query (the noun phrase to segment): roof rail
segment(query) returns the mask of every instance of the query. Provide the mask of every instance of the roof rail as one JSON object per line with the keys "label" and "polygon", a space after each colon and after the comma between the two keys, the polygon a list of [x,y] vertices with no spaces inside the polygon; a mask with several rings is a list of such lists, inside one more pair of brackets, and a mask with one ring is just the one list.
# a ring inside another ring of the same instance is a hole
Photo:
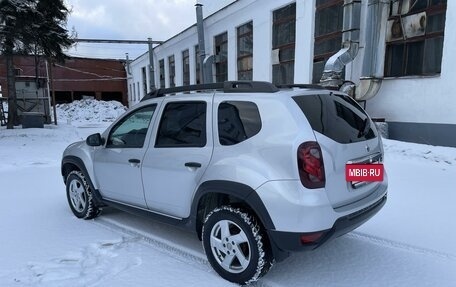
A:
{"label": "roof rail", "polygon": [[161,97],[167,94],[173,94],[181,92],[199,91],[210,90],[220,90],[226,93],[272,93],[279,91],[277,87],[270,82],[258,81],[225,81],[225,82],[202,84],[182,86],[169,88],[159,89],[154,89],[140,100],[144,101],[152,98]]}
{"label": "roof rail", "polygon": [[297,88],[314,89],[326,89],[326,88],[320,85],[316,84],[279,84],[281,85],[276,85],[278,89],[287,88]]}

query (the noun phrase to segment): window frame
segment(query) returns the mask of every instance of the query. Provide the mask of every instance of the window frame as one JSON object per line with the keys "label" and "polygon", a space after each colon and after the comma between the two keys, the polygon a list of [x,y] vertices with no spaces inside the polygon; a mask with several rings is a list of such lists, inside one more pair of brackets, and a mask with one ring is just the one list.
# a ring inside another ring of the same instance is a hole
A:
{"label": "window frame", "polygon": [[[447,11],[447,3],[432,4],[433,0],[428,0],[427,8],[414,10],[402,15],[389,15],[388,21],[395,20],[399,20],[405,17],[418,14],[426,11],[426,22],[428,22],[429,17],[436,15],[442,14],[444,18],[443,21],[443,26],[441,30],[428,32],[426,29],[424,35],[403,39],[394,40],[385,43],[384,77],[389,78],[400,78],[428,76],[439,76],[441,72],[443,56],[443,48],[445,36],[445,31]],[[409,69],[415,69],[418,67],[410,68],[409,54],[413,51],[413,47],[420,44],[422,42],[422,47],[420,53],[422,54],[420,59],[413,58],[414,63],[419,63],[418,69],[421,71],[417,72]],[[438,40],[440,37],[442,42],[441,49],[436,53],[427,53],[426,49],[429,42],[433,40]],[[430,59],[439,60],[439,67],[434,71],[425,71],[426,65],[426,60]],[[398,49],[396,48],[402,49],[401,55],[394,55],[394,49]],[[401,58],[401,66],[395,66],[398,56]],[[435,55],[439,55],[440,59],[433,58]]]}
{"label": "window frame", "polygon": [[[215,82],[223,82],[228,80],[228,32],[226,31],[214,36],[214,53],[217,57],[218,59],[219,60],[215,62]],[[226,48],[226,56],[222,57],[223,46],[227,47]],[[222,68],[224,64],[226,68],[222,70]]]}
{"label": "window frame", "polygon": [[160,59],[159,62],[159,74],[160,88],[165,88],[166,83],[165,80],[165,63],[164,59]]}
{"label": "window frame", "polygon": [[190,85],[190,53],[189,49],[185,49],[187,50],[182,51],[182,84],[185,86]]}
{"label": "window frame", "polygon": [[[104,147],[112,149],[113,148],[144,148],[147,138],[147,134],[149,134],[151,128],[151,124],[155,115],[157,111],[158,104],[157,103],[153,103],[145,106],[143,106],[132,111],[125,115],[117,122],[115,124],[109,131],[108,135],[106,138],[106,143]],[[148,125],[146,135],[143,143],[142,146],[123,146],[111,145],[109,144],[109,140],[115,130],[124,123],[135,114],[139,112],[148,108],[152,108],[153,107],[154,109]]]}
{"label": "window frame", "polygon": [[195,54],[195,84],[200,84],[202,83],[200,77],[201,79],[200,68],[200,57],[199,44],[197,44],[194,46]]}
{"label": "window frame", "polygon": [[[250,21],[237,27],[236,29],[237,41],[237,76],[238,80],[242,79],[243,80],[252,80],[253,78],[253,44],[254,46],[253,39],[253,20],[250,20]],[[240,51],[241,47],[240,45],[243,38],[250,38],[252,43],[251,53],[241,55]],[[249,57],[252,62],[250,69],[244,69],[242,70],[239,63],[243,60],[245,59],[249,59]],[[241,34],[240,31],[242,29],[249,26],[250,24],[250,31]],[[250,75],[247,79],[240,76],[244,73],[250,73]]]}
{"label": "window frame", "polygon": [[[312,74],[312,83],[319,83],[322,75],[319,75],[319,79],[315,78],[318,77],[315,73],[316,63],[320,64],[322,62],[326,63],[330,57],[337,53],[341,49],[342,45],[343,15],[343,8],[344,0],[329,0],[322,3],[316,0],[315,13],[314,34],[314,38]],[[319,16],[325,9],[329,9],[332,8],[336,8],[341,9],[337,12],[342,13],[342,21],[338,23],[339,25],[337,31],[332,31],[327,33],[317,34],[317,30],[319,26],[318,20],[321,19]],[[338,47],[333,50],[322,53],[316,54],[316,46],[320,45],[327,41],[336,40],[340,39]]]}
{"label": "window frame", "polygon": [[142,80],[143,92],[145,96],[147,93],[148,85],[147,81],[147,77],[146,66],[145,66],[141,68]]}
{"label": "window frame", "polygon": [[[272,64],[272,82],[276,84],[294,84],[294,71],[296,52],[296,2],[294,2],[272,11],[272,50],[279,50],[279,64]],[[278,44],[274,43],[274,37],[276,29],[281,25],[290,23],[295,26],[295,32],[293,41],[283,44]],[[285,82],[278,82],[282,79],[274,79],[274,69],[289,66],[291,63],[292,67],[290,75],[285,75]],[[283,11],[292,6],[294,6],[294,14],[281,18],[276,19],[275,14]],[[293,58],[291,59],[282,60],[280,55],[282,50],[293,50]]]}
{"label": "window frame", "polygon": [[[206,101],[198,100],[189,100],[187,101],[170,101],[165,104],[161,112],[159,124],[158,124],[155,137],[154,148],[202,148],[208,145],[208,126],[207,122],[208,114],[208,106],[210,106]],[[201,145],[188,145],[190,144],[182,145],[160,144],[158,144],[158,141],[160,134],[161,127],[163,123],[163,118],[167,110],[168,106],[174,104],[204,104],[205,107],[204,124],[202,131],[204,135],[204,143]]]}
{"label": "window frame", "polygon": [[[221,102],[220,102],[217,107],[217,113],[216,117],[217,121],[217,132],[218,144],[222,146],[233,146],[239,144],[252,138],[259,134],[263,127],[263,123],[262,118],[260,112],[260,110],[255,102],[246,100],[225,100]],[[239,120],[241,120],[244,130],[246,134],[246,138],[236,143],[230,144],[223,144],[221,141],[221,133],[220,116],[220,107],[224,104],[230,104],[236,106],[235,103],[244,104],[248,104],[254,106],[256,110],[256,113],[258,117],[259,128],[255,129],[255,132],[250,135],[248,135],[245,128],[246,124],[246,123],[242,121],[242,118],[240,114],[239,116]]]}
{"label": "window frame", "polygon": [[173,54],[169,56],[168,57],[168,69],[169,87],[171,88],[176,86],[175,77],[176,77],[175,60],[175,55]]}

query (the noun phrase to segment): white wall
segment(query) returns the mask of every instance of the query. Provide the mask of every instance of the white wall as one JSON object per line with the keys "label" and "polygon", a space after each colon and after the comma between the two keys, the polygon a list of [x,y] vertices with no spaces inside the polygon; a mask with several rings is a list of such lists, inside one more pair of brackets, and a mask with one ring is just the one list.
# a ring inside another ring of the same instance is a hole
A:
{"label": "white wall", "polygon": [[389,121],[406,122],[456,124],[456,86],[451,85],[456,81],[456,55],[455,51],[456,41],[456,37],[450,36],[455,34],[456,20],[456,1],[447,1],[447,6],[445,30],[442,64],[442,71],[440,76],[427,78],[421,77],[416,77],[396,79],[385,79],[377,96],[367,102],[367,110],[372,116],[385,118]]}
{"label": "white wall", "polygon": [[[452,51],[456,45],[456,37],[450,37],[454,32],[456,25],[456,1],[448,1],[442,65],[442,72],[440,76],[428,78],[419,77],[392,79],[385,79],[377,96],[367,102],[367,109],[372,116],[385,118],[390,121],[426,123],[439,123],[456,124],[456,94],[451,84],[456,78],[456,71],[453,67],[456,63],[456,56]],[[289,0],[241,0],[234,3],[205,19],[205,46],[207,55],[213,54],[215,35],[228,31],[228,80],[237,80],[236,27],[253,20],[253,80],[272,81],[271,51],[272,47],[272,11],[294,2]],[[311,83],[312,76],[315,0],[296,0],[296,6],[295,83]],[[190,82],[195,84],[195,51],[194,47],[198,42],[196,26],[192,26],[154,49],[155,77],[155,84],[159,86],[159,67],[157,62],[161,59],[165,59],[166,86],[169,86],[168,56],[174,54],[176,63],[176,85],[182,85],[182,51],[186,49],[190,51]],[[141,82],[141,67],[148,66],[148,57],[147,53],[131,63],[132,77],[128,82]],[[362,56],[363,52],[361,47],[359,55],[352,64],[347,67],[347,80],[358,81],[362,65]],[[363,0],[363,11],[366,11],[367,0]],[[364,12],[360,21],[366,20]],[[361,32],[361,42],[363,37]]]}
{"label": "white wall", "polygon": [[[128,68],[127,71],[127,76],[128,80],[127,81],[129,95],[128,93],[128,100],[129,106],[131,106],[138,102],[144,96],[144,92],[142,86],[142,68],[146,66],[146,74],[148,83],[149,85],[149,65],[148,67],[149,62],[149,58],[147,52],[130,63],[130,70],[131,74],[128,74]],[[139,92],[138,89],[138,82],[139,84]],[[133,85],[135,86],[133,89]]]}
{"label": "white wall", "polygon": [[[272,47],[272,11],[294,2],[297,4],[296,13],[297,31],[295,54],[295,83],[310,83],[312,74],[313,40],[315,0],[264,0],[260,1],[250,0],[245,0],[236,2],[214,14],[206,18],[204,22],[206,55],[212,55],[214,51],[214,36],[228,31],[228,80],[237,80],[237,27],[253,20],[253,80],[272,81],[271,51]],[[182,85],[183,81],[182,68],[182,51],[189,49],[190,55],[190,83],[195,84],[195,51],[194,46],[199,43],[196,26],[192,26],[164,43],[154,48],[155,84],[159,87],[159,60],[165,59],[165,77],[166,87],[169,87],[169,70],[168,57],[174,54],[175,58],[176,76],[175,81],[177,86]],[[131,63],[132,75],[127,84],[141,82],[141,68],[150,64],[146,53]],[[130,106],[139,100],[133,100],[129,97]],[[144,96],[141,90],[141,98]]]}

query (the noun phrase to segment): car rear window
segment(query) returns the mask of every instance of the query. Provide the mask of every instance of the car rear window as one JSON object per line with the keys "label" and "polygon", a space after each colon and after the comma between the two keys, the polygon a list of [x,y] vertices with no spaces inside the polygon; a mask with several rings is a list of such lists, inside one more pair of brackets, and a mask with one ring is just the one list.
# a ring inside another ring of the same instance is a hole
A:
{"label": "car rear window", "polygon": [[372,124],[365,111],[352,99],[345,95],[332,93],[328,94],[323,94],[299,96],[292,97],[306,116],[313,130],[326,136],[337,142],[344,144],[368,140],[376,137]]}

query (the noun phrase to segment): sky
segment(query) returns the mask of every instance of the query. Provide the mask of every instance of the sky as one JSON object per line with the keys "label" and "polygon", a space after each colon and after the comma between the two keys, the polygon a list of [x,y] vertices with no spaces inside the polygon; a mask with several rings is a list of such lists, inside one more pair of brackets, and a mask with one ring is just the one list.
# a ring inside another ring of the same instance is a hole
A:
{"label": "sky", "polygon": [[[196,0],[96,0],[65,0],[66,5],[71,11],[68,21],[67,28],[70,32],[74,28],[79,38],[102,39],[146,40],[150,37],[154,40],[163,41],[168,39],[192,25],[196,23],[195,8]],[[147,45],[143,44],[136,45],[114,44],[78,43],[76,47],[67,51],[71,56],[106,58],[124,58],[127,51],[131,60],[147,51]],[[216,1],[212,0],[202,0],[204,17],[209,15],[233,0]]]}

